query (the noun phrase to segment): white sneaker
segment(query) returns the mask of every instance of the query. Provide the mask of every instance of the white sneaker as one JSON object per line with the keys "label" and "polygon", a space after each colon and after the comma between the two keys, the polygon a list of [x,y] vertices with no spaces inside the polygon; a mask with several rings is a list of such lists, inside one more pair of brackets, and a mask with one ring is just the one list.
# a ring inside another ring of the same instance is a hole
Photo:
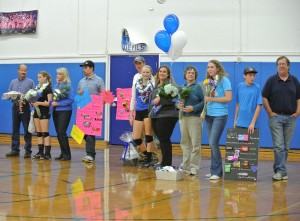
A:
{"label": "white sneaker", "polygon": [[212,175],[210,178],[210,180],[217,180],[221,178],[222,177],[220,177],[216,175]]}
{"label": "white sneaker", "polygon": [[86,157],[82,157],[81,159],[83,162],[92,163],[95,161],[91,156],[84,156]]}
{"label": "white sneaker", "polygon": [[211,176],[210,172],[209,174],[206,174],[205,176],[206,178],[210,178]]}

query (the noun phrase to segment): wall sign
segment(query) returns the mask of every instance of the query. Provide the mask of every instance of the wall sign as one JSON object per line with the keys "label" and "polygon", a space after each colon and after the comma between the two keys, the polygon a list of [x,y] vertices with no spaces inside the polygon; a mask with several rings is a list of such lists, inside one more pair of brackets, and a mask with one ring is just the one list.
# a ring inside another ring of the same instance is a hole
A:
{"label": "wall sign", "polygon": [[128,52],[142,52],[147,50],[147,44],[145,43],[135,43],[131,42],[129,34],[130,33],[126,30],[128,29],[123,29],[122,32],[122,50]]}
{"label": "wall sign", "polygon": [[21,34],[35,33],[36,32],[38,11],[36,10],[32,10],[34,11],[25,11],[11,12],[3,13],[5,12],[0,12],[0,35],[4,35]]}
{"label": "wall sign", "polygon": [[236,128],[234,129],[227,129],[226,145],[225,164],[225,170],[224,168],[225,174],[224,179],[227,180],[250,181],[257,181],[258,159],[259,132],[257,128],[253,134],[248,134],[247,129],[242,129]]}

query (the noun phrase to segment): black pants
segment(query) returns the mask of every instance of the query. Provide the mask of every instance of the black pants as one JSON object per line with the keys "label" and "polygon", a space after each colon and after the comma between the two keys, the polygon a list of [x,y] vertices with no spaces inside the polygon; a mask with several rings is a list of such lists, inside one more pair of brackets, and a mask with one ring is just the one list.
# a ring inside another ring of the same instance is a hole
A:
{"label": "black pants", "polygon": [[178,118],[174,117],[164,117],[160,118],[152,118],[152,125],[154,132],[158,138],[160,142],[160,146],[162,154],[162,157],[161,166],[172,166],[172,149],[171,136],[178,120]]}
{"label": "black pants", "polygon": [[68,137],[66,132],[68,128],[72,113],[71,109],[67,111],[53,111],[53,119],[58,141],[59,141],[61,152],[62,157],[66,159],[70,159],[71,157],[71,153],[69,144]]}
{"label": "black pants", "polygon": [[23,113],[19,113],[19,107],[14,103],[13,102],[12,111],[12,130],[13,128],[12,135],[12,150],[17,151],[21,150],[20,149],[20,123],[22,122],[23,127],[24,131],[24,136],[25,144],[24,149],[28,150],[26,151],[31,151],[32,143],[31,144],[32,138],[32,134],[28,132],[28,127],[30,119],[30,107],[28,104],[23,106]]}

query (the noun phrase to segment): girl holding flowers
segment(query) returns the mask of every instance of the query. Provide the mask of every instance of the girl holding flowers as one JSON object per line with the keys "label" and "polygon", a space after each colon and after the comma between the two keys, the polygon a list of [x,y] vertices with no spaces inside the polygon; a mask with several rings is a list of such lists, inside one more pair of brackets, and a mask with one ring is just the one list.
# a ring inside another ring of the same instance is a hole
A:
{"label": "girl holding flowers", "polygon": [[57,83],[54,87],[53,95],[53,101],[51,105],[53,109],[53,120],[58,139],[60,146],[61,152],[59,156],[55,157],[55,160],[60,160],[65,161],[71,159],[71,154],[68,137],[66,132],[67,131],[72,114],[73,94],[73,90],[67,68],[62,67],[56,70],[57,74],[56,79]]}
{"label": "girl holding flowers", "polygon": [[[204,99],[207,104],[203,111],[205,111],[205,122],[206,122],[209,139],[209,143],[211,150],[211,165],[210,172],[212,173],[205,175],[211,180],[215,180],[219,179],[223,176],[222,163],[221,153],[219,147],[219,141],[223,131],[227,122],[228,110],[228,105],[227,103],[231,101],[232,97],[232,92],[230,80],[228,78],[221,63],[216,60],[212,60],[208,62],[206,77],[206,83],[204,82],[206,89],[206,93]],[[207,82],[211,82],[207,84]]]}
{"label": "girl holding flowers", "polygon": [[[36,95],[37,101],[31,104],[34,108],[34,122],[36,129],[38,140],[38,153],[32,157],[35,159],[40,159],[51,160],[51,143],[49,133],[49,121],[50,115],[49,111],[50,103],[52,100],[53,95],[52,88],[52,84],[51,77],[48,73],[44,71],[40,71],[38,74],[38,81],[39,83],[35,91],[39,92]],[[43,151],[45,147],[45,152]]]}
{"label": "girl holding flowers", "polygon": [[199,116],[203,109],[204,103],[204,96],[200,84],[196,81],[198,74],[196,68],[192,66],[187,66],[184,72],[184,78],[186,82],[181,90],[180,96],[181,100],[177,105],[178,109],[182,110],[182,116],[179,122],[180,122],[181,140],[180,145],[183,152],[183,160],[181,165],[188,174],[193,175],[198,174],[200,165],[200,155],[202,135],[202,120]]}
{"label": "girl holding flowers", "polygon": [[172,151],[171,136],[178,120],[178,111],[175,105],[178,97],[179,92],[172,77],[170,70],[168,66],[161,66],[158,71],[156,78],[156,86],[155,90],[151,93],[150,97],[149,108],[150,112],[150,116],[152,119],[152,123],[153,129],[160,142],[161,149],[162,155],[161,167],[168,166],[172,166]]}
{"label": "girl holding flowers", "polygon": [[[133,127],[133,137],[134,141],[140,150],[144,153],[146,157],[146,161],[140,166],[143,168],[149,168],[151,165],[152,157],[152,153],[154,150],[152,127],[151,120],[148,115],[148,111],[149,97],[150,93],[154,90],[154,86],[151,79],[152,75],[152,68],[148,65],[143,65],[141,73],[141,77],[137,81],[133,88],[132,95],[132,101],[135,105],[135,109],[130,109],[130,116],[133,116],[135,110],[135,117],[134,122],[130,121],[130,122]],[[145,134],[146,147],[144,143],[143,144],[142,138],[144,131]]]}

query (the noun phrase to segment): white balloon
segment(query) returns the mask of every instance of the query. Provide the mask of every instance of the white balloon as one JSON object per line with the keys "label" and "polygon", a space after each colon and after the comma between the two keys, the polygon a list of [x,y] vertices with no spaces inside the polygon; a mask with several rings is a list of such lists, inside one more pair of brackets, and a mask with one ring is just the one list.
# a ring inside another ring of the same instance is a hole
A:
{"label": "white balloon", "polygon": [[184,48],[187,42],[187,38],[185,32],[181,31],[176,31],[173,35],[172,33],[171,40],[171,45],[175,50],[179,50]]}
{"label": "white balloon", "polygon": [[183,48],[184,48],[187,42],[187,38],[185,33],[182,31],[176,31],[175,33],[171,35],[171,44],[170,48],[168,52],[168,56],[173,60],[175,60],[181,56],[183,52]]}
{"label": "white balloon", "polygon": [[183,51],[182,49],[177,51],[176,51],[171,48],[170,49],[168,52],[168,55],[171,59],[173,61],[180,57],[182,55]]}

